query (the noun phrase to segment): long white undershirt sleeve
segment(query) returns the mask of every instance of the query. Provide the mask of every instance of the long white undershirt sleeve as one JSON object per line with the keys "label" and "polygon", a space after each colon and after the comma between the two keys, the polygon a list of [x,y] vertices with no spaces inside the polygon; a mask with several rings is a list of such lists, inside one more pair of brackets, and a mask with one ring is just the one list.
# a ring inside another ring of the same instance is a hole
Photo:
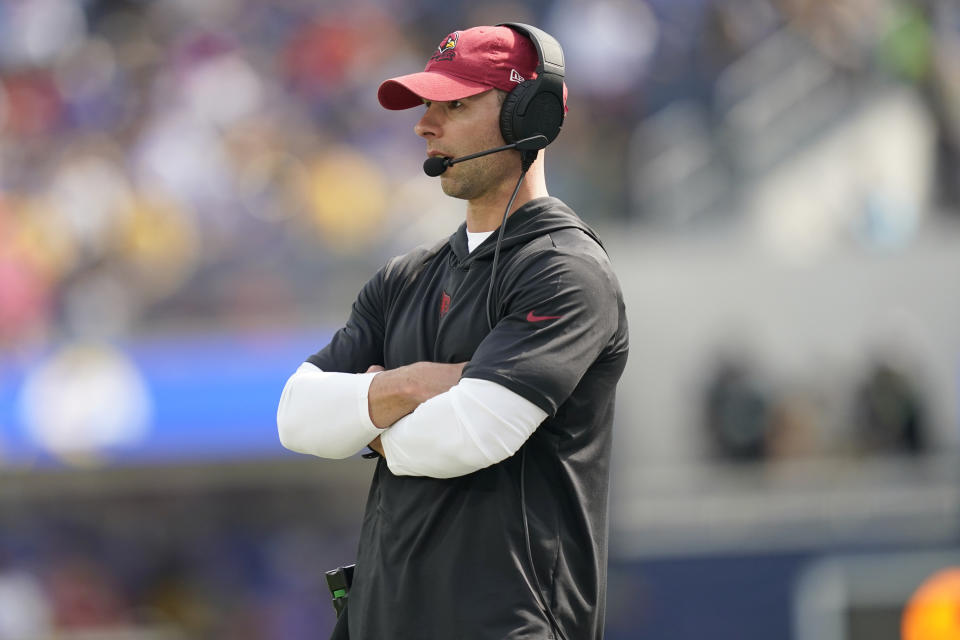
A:
{"label": "long white undershirt sleeve", "polygon": [[346,458],[358,452],[384,431],[373,425],[369,415],[368,396],[370,384],[375,373],[354,374],[323,371],[311,363],[304,362],[288,380],[283,390],[277,411],[277,422],[280,441],[284,447],[293,451],[334,459]]}
{"label": "long white undershirt sleeve", "polygon": [[394,474],[446,478],[464,475],[499,462],[513,455],[545,419],[548,414],[533,403],[499,384],[482,379],[464,378],[451,389],[424,402],[413,412],[400,419],[382,435],[381,440],[388,466]]}
{"label": "long white undershirt sleeve", "polygon": [[370,420],[367,400],[370,382],[375,374],[350,374],[323,372],[312,364],[304,363],[290,379],[283,392],[278,413],[278,426],[284,446],[292,450],[328,458],[343,458],[360,451],[379,434],[389,469],[395,474],[446,478],[464,475],[496,463],[514,454],[546,417],[547,413],[530,401],[497,383],[465,377],[449,390],[430,399],[386,429],[378,429]]}

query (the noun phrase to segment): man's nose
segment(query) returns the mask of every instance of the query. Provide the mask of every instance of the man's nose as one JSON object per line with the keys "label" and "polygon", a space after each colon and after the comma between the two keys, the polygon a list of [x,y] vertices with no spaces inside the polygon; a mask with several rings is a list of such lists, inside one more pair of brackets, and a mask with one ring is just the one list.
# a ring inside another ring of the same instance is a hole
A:
{"label": "man's nose", "polygon": [[436,109],[433,105],[429,105],[421,118],[417,123],[414,128],[416,135],[424,138],[431,137],[437,137],[441,134],[441,129]]}

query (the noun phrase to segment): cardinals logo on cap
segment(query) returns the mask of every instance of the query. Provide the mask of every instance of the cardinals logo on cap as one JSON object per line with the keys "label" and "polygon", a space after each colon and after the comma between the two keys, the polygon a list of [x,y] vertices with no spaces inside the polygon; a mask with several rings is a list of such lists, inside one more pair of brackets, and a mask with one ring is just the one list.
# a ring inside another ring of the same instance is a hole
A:
{"label": "cardinals logo on cap", "polygon": [[430,61],[452,60],[456,55],[455,49],[459,39],[459,32],[453,32],[445,38],[438,47],[436,52],[430,57]]}

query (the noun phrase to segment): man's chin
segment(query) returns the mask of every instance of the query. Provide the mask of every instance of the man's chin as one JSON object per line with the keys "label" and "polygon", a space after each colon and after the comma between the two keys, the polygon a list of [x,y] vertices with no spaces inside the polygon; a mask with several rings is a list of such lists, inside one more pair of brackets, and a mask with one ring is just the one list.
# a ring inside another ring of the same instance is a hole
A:
{"label": "man's chin", "polygon": [[462,199],[468,199],[462,184],[450,176],[441,175],[441,187],[445,195],[455,198]]}

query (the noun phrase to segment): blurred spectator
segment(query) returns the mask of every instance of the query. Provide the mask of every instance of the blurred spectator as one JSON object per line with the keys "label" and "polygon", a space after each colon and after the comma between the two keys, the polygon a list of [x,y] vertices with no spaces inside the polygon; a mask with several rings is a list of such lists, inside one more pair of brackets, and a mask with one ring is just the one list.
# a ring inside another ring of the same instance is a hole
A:
{"label": "blurred spectator", "polygon": [[40,581],[30,572],[5,566],[4,559],[0,556],[0,640],[35,640],[48,637],[53,627],[53,617],[50,603]]}
{"label": "blurred spectator", "polygon": [[946,0],[928,0],[917,4],[902,2],[892,4],[885,13],[885,30],[878,44],[878,55],[881,64],[887,72],[916,86],[920,96],[924,98],[937,125],[935,186],[937,193],[937,204],[955,213],[960,211],[960,70],[955,62],[960,52],[960,4]]}
{"label": "blurred spectator", "polygon": [[56,558],[47,579],[55,627],[62,629],[106,629],[124,626],[130,622],[130,608],[123,598],[109,567],[100,565],[87,556],[70,555]]}
{"label": "blurred spectator", "polygon": [[885,362],[877,362],[870,367],[855,396],[855,425],[858,447],[862,452],[887,454],[900,452],[914,454],[924,451],[927,447],[928,411],[916,381],[905,372]]}
{"label": "blurred spectator", "polygon": [[603,100],[612,100],[632,94],[640,86],[658,44],[659,32],[656,16],[643,0],[559,0],[552,5],[548,30],[563,42],[568,75],[576,81],[577,93]]}
{"label": "blurred spectator", "polygon": [[792,389],[780,396],[775,403],[771,413],[771,422],[766,443],[767,454],[771,460],[785,460],[809,457],[815,454],[823,453],[821,434],[824,419],[822,401],[812,394],[801,389]]}
{"label": "blurred spectator", "polygon": [[823,56],[838,67],[849,70],[864,69],[868,62],[882,9],[883,0],[780,0],[779,4],[791,27],[804,35]]}
{"label": "blurred spectator", "polygon": [[736,461],[754,461],[763,459],[767,454],[767,441],[771,424],[771,399],[768,391],[753,368],[738,356],[724,356],[716,362],[705,389],[703,400],[704,423],[710,440],[721,457]]}
{"label": "blurred spectator", "polygon": [[45,271],[42,264],[31,255],[26,225],[21,221],[21,216],[12,211],[12,203],[0,201],[0,351],[8,349],[17,344],[32,343],[42,338],[52,308],[51,274]]}

